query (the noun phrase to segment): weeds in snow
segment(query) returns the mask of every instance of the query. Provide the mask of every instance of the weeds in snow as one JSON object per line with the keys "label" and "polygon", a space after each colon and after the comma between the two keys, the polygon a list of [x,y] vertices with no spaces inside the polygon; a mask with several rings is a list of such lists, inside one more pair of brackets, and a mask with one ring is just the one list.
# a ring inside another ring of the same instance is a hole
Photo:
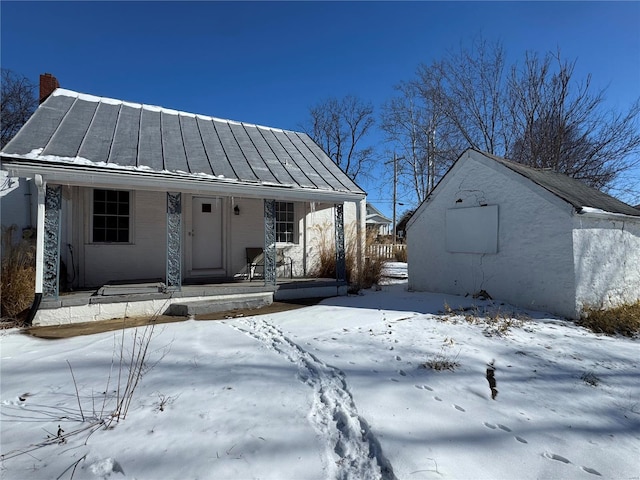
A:
{"label": "weeds in snow", "polygon": [[630,337],[638,336],[640,333],[640,301],[633,304],[627,304],[608,309],[589,308],[585,308],[581,317],[576,323],[589,329],[596,333],[602,333],[610,335],[619,334]]}
{"label": "weeds in snow", "polygon": [[489,337],[496,336],[506,336],[514,328],[521,328],[529,319],[527,316],[511,312],[507,313],[498,308],[474,306],[454,309],[445,302],[443,307],[444,313],[441,319],[446,322],[450,321],[455,324],[464,319],[468,324],[484,326],[483,331],[484,335]]}
{"label": "weeds in snow", "polygon": [[453,371],[460,366],[458,359],[460,351],[453,355],[451,353],[448,349],[452,348],[455,344],[454,338],[445,338],[442,346],[439,352],[430,357],[422,366],[426,368],[438,371],[448,370]]}
{"label": "weeds in snow", "polygon": [[179,396],[174,397],[165,395],[166,394],[157,393],[158,399],[157,405],[156,407],[158,411],[163,412],[167,406],[173,404],[173,403]]}
{"label": "weeds in snow", "polygon": [[[0,461],[4,461],[49,446],[66,443],[69,438],[86,434],[84,445],[88,443],[90,437],[100,429],[113,429],[118,422],[126,418],[136,390],[145,374],[157,365],[168,352],[168,346],[156,351],[150,349],[154,335],[157,313],[146,327],[133,329],[130,347],[125,346],[125,330],[123,326],[120,345],[116,345],[116,339],[114,335],[114,346],[111,367],[106,380],[106,386],[101,393],[92,392],[89,396],[91,403],[91,414],[82,401],[87,399],[81,394],[72,365],[67,361],[74,387],[77,404],[77,411],[72,407],[49,407],[45,405],[20,405],[20,411],[26,410],[39,415],[43,422],[73,422],[75,425],[64,430],[61,425],[57,425],[57,433],[49,432],[44,440],[16,450],[0,454]],[[175,400],[174,397],[160,395],[160,410]],[[78,464],[83,458],[71,465],[59,478],[71,469],[71,479]],[[26,393],[19,397],[20,402],[25,402],[31,394]],[[159,354],[158,360],[151,362],[152,354]]]}
{"label": "weeds in snow", "polygon": [[600,380],[593,372],[589,371],[582,374],[580,378],[587,384],[595,387],[596,385],[597,387],[600,382]]}

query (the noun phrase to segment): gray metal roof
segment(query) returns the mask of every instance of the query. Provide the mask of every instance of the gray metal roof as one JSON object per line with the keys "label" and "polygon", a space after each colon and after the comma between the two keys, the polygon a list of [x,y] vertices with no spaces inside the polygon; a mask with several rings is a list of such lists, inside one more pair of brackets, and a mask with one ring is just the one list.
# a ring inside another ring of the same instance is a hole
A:
{"label": "gray metal roof", "polygon": [[321,149],[307,134],[260,126],[101,97],[97,97],[58,88],[47,100],[42,103],[28,122],[1,152],[5,161],[36,161],[63,167],[73,164],[98,169],[125,169],[152,172],[172,173],[217,181],[289,187],[333,192],[364,193]]}
{"label": "gray metal roof", "polygon": [[584,207],[594,208],[608,212],[636,216],[640,216],[640,210],[635,208],[580,181],[564,174],[548,170],[536,169],[499,157],[482,152],[478,152],[505,166],[511,170],[527,178],[558,197],[569,203],[579,211]]}

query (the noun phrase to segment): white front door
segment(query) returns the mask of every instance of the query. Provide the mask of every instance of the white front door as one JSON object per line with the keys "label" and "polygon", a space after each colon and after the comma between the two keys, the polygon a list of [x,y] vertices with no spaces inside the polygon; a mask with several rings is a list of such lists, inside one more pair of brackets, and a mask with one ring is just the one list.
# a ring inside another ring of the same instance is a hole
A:
{"label": "white front door", "polygon": [[206,271],[223,269],[223,253],[222,206],[223,202],[221,198],[203,197],[194,197],[192,209],[192,229],[191,233],[192,249],[192,270]]}

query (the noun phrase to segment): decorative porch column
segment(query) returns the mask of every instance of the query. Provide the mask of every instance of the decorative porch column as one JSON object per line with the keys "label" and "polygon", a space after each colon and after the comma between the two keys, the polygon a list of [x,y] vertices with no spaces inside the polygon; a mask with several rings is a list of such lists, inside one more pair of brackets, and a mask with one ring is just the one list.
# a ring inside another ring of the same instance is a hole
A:
{"label": "decorative porch column", "polygon": [[336,280],[339,282],[346,282],[346,270],[345,247],[344,218],[344,204],[335,204],[335,231],[336,253]]}
{"label": "decorative porch column", "polygon": [[59,295],[59,275],[60,253],[61,212],[62,200],[62,185],[51,186],[47,185],[45,191],[44,232],[38,232],[38,235],[44,234],[43,265],[43,298],[48,299],[57,299]]}
{"label": "decorative porch column", "polygon": [[181,286],[182,270],[181,266],[182,250],[182,223],[181,192],[167,192],[167,252],[166,277],[167,289],[177,291],[181,290]]}
{"label": "decorative porch column", "polygon": [[276,243],[275,208],[276,203],[275,200],[265,199],[264,202],[264,229],[265,233],[264,248],[264,271],[265,285],[276,285]]}

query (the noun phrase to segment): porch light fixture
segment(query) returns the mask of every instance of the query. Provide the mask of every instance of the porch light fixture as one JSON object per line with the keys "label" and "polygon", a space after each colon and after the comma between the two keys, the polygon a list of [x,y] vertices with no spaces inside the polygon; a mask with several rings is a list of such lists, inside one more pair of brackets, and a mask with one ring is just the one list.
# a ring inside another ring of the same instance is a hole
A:
{"label": "porch light fixture", "polygon": [[240,214],[240,210],[238,205],[235,205],[233,210],[235,215],[239,215]]}

